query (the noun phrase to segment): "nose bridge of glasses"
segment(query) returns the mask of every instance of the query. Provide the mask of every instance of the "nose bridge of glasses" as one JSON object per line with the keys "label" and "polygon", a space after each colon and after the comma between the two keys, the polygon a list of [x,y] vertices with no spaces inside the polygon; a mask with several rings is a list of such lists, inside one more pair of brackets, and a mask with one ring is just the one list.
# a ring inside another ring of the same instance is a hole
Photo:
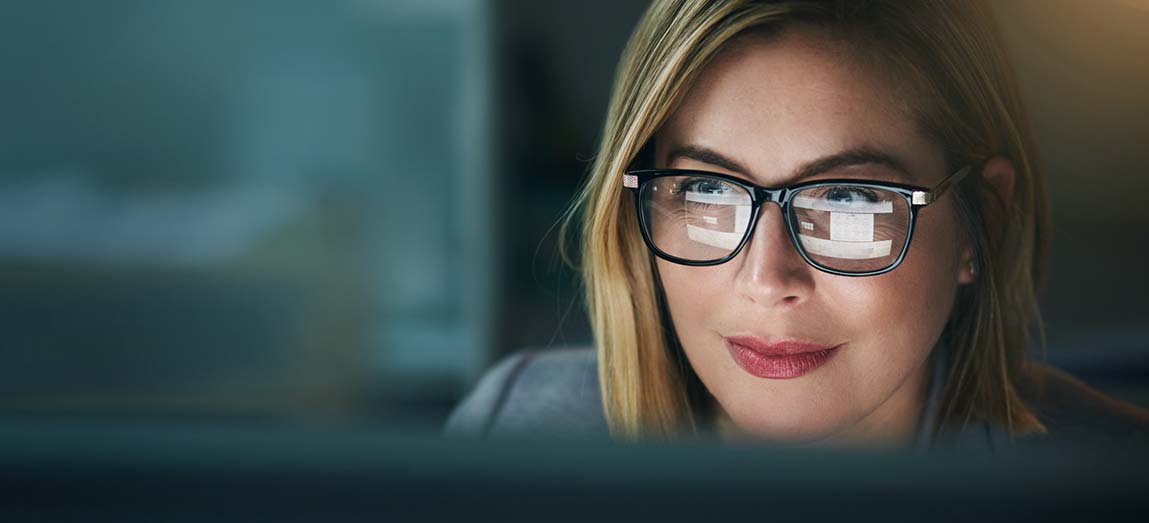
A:
{"label": "nose bridge of glasses", "polygon": [[780,205],[786,197],[786,189],[763,189],[763,187],[755,187],[755,196],[759,202],[771,201]]}
{"label": "nose bridge of glasses", "polygon": [[[765,204],[771,202],[778,205],[779,212],[778,217],[785,226],[786,221],[785,212],[785,207],[788,191],[787,189],[770,189],[756,188],[756,198],[758,206],[757,212],[754,216],[754,223],[749,226],[755,230],[770,212]],[[747,236],[752,236],[754,232],[749,232]]]}
{"label": "nose bridge of glasses", "polygon": [[760,188],[755,188],[756,198],[760,205],[767,202],[772,202],[778,204],[781,208],[786,201],[789,190],[784,188],[780,189],[774,189]]}
{"label": "nose bridge of glasses", "polygon": [[[790,191],[786,189],[764,189],[758,188],[757,193],[758,210],[746,234],[743,252],[756,258],[765,256],[767,265],[793,267],[790,262],[800,256],[799,252],[791,248],[793,244],[789,220],[786,215],[786,205]],[[777,214],[773,213],[766,202],[772,202],[778,205]],[[778,265],[779,256],[789,259],[785,264]],[[761,259],[754,267],[762,268]],[[796,258],[790,259],[791,254]]]}

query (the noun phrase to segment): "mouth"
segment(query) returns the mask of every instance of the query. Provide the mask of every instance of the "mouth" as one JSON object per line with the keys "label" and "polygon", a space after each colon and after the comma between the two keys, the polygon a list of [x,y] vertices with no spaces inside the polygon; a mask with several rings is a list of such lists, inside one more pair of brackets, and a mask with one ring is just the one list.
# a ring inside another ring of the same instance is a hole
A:
{"label": "mouth", "polygon": [[815,370],[831,359],[845,344],[831,346],[819,343],[795,340],[786,340],[770,342],[751,337],[731,337],[725,339],[728,350],[736,363],[748,373],[757,377],[769,379],[791,379],[800,377]]}

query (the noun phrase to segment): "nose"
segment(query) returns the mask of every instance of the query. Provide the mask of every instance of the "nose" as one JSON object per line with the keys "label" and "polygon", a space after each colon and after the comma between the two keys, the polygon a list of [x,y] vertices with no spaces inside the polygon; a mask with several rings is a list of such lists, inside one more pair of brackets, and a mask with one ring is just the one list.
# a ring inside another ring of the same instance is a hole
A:
{"label": "nose", "polygon": [[813,269],[799,254],[790,239],[780,207],[768,202],[760,210],[757,223],[752,235],[735,261],[740,263],[737,286],[739,293],[752,302],[768,307],[793,306],[805,301],[814,289]]}

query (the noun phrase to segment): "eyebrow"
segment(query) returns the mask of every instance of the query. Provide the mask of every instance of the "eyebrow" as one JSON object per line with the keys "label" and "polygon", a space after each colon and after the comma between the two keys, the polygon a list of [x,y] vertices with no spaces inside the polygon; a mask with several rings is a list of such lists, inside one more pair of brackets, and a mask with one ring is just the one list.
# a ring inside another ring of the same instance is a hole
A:
{"label": "eyebrow", "polygon": [[[791,178],[795,180],[801,180],[846,167],[862,165],[879,165],[894,170],[907,180],[912,178],[906,166],[892,154],[867,146],[862,146],[819,158],[804,164],[793,172]],[[667,163],[683,158],[713,165],[749,177],[749,170],[736,161],[711,149],[695,145],[685,145],[672,149],[667,158]]]}

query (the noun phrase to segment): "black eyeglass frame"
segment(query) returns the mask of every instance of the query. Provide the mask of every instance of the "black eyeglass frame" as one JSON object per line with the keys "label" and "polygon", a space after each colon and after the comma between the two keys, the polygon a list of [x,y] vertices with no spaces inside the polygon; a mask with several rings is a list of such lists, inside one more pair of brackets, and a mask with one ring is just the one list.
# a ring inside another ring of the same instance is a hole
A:
{"label": "black eyeglass frame", "polygon": [[[908,251],[913,235],[918,210],[938,200],[950,188],[962,180],[973,168],[972,163],[949,175],[931,189],[916,186],[879,181],[852,179],[828,179],[805,182],[778,188],[762,187],[733,176],[701,170],[677,169],[656,169],[627,171],[623,176],[623,186],[633,192],[635,207],[644,241],[654,254],[673,263],[689,266],[710,266],[722,264],[736,257],[751,237],[758,222],[758,216],[762,205],[767,202],[777,203],[780,207],[790,239],[796,250],[808,264],[821,271],[835,275],[857,277],[878,275],[891,271],[900,265]],[[847,185],[886,190],[900,195],[906,199],[910,213],[906,240],[897,258],[890,264],[882,269],[860,272],[843,271],[824,266],[813,260],[801,246],[792,218],[790,206],[793,195],[802,190],[814,187]],[[650,180],[668,176],[703,176],[717,178],[743,188],[751,197],[751,216],[747,229],[738,245],[729,255],[716,260],[698,261],[679,258],[664,252],[655,245],[642,206],[642,192]]]}

